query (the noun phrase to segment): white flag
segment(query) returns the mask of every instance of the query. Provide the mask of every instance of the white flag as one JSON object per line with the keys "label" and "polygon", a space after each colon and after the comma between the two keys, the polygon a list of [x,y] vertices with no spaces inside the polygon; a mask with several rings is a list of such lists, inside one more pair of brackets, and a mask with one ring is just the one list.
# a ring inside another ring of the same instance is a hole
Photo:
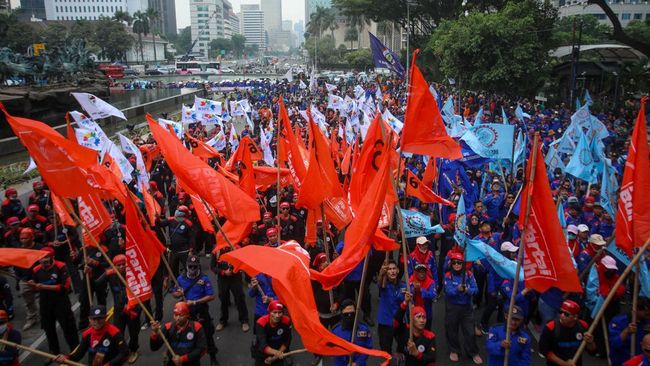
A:
{"label": "white flag", "polygon": [[87,131],[91,131],[92,133],[85,133],[85,139],[82,143],[78,132],[75,129],[75,136],[78,142],[83,146],[88,147],[101,152],[106,150],[105,149],[110,140],[101,127],[94,121],[90,119],[83,114],[77,111],[71,111],[69,113],[76,123],[79,128]]}
{"label": "white flag", "polygon": [[29,164],[27,168],[23,173],[23,175],[27,174],[33,170],[37,168],[36,164],[32,157],[30,155],[30,160]]}
{"label": "white flag", "polygon": [[242,116],[246,113],[241,105],[241,104],[235,101],[230,101],[230,115],[234,117],[235,116]]}
{"label": "white flag", "polygon": [[91,94],[87,93],[73,93],[72,94],[84,110],[89,114],[91,118],[96,119],[106,118],[110,116],[114,116],[125,120],[127,119],[123,113],[118,109],[108,103],[97,97]]}
{"label": "white flag", "polygon": [[77,141],[79,145],[92,149],[99,152],[103,150],[103,145],[101,139],[96,132],[85,128],[75,128],[75,136]]}
{"label": "white flag", "polygon": [[272,133],[262,130],[260,136],[260,145],[263,151],[263,159],[267,165],[272,166],[274,166],[274,160],[272,152],[270,146],[270,142],[271,138],[269,135],[273,135],[272,134]]}
{"label": "white flag", "polygon": [[289,69],[286,74],[285,74],[283,78],[288,80],[290,82],[294,81],[293,80],[292,70],[290,69]]}
{"label": "white flag", "polygon": [[183,135],[183,127],[182,123],[177,122],[160,118],[158,120],[159,125],[160,125],[167,130],[169,130],[167,126],[172,126],[173,129],[175,133],[179,139],[182,139]]}
{"label": "white flag", "polygon": [[144,183],[147,188],[149,185],[149,178],[143,158],[141,152],[137,146],[129,139],[125,136],[118,132],[117,134],[120,140],[121,146],[123,151],[127,153],[132,154],[136,157],[136,166],[138,170],[138,175],[139,181],[138,188]]}
{"label": "white flag", "polygon": [[223,150],[226,146],[227,144],[227,140],[224,133],[223,134],[223,129],[220,131],[210,140],[206,142],[209,145],[213,147],[218,151],[219,151]]}
{"label": "white flag", "polygon": [[328,104],[327,108],[340,110],[344,111],[346,106],[344,99],[338,96],[333,94],[329,94],[328,97]]}
{"label": "white flag", "polygon": [[403,128],[404,124],[391,113],[387,107],[382,116],[385,121],[392,127],[395,132],[399,134]]}
{"label": "white flag", "polygon": [[329,93],[330,92],[337,90],[337,86],[332,84],[326,83],[325,84],[326,87]]}
{"label": "white flag", "polygon": [[243,99],[237,102],[246,113],[250,113],[251,111],[251,107],[248,100],[247,99]]}
{"label": "white flag", "polygon": [[106,152],[113,160],[117,165],[122,175],[122,180],[128,184],[132,181],[132,175],[134,168],[118,147],[111,141],[109,141]]}
{"label": "white flag", "polygon": [[195,123],[197,120],[197,115],[196,111],[192,108],[191,108],[184,105],[182,107],[182,123],[191,124],[191,123]]}
{"label": "white flag", "polygon": [[239,137],[234,126],[231,122],[229,139],[228,141],[231,145],[231,151],[236,151],[238,147],[239,143]]}
{"label": "white flag", "polygon": [[307,87],[307,85],[302,81],[304,80],[300,80],[299,87],[301,89],[306,89]]}

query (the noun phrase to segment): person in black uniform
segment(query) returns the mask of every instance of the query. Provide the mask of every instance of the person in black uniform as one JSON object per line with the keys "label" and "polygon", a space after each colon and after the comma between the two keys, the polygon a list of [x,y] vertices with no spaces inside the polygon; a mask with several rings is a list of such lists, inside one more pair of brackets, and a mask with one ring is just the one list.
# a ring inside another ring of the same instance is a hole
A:
{"label": "person in black uniform", "polygon": [[[559,319],[549,321],[542,331],[539,342],[539,352],[546,358],[548,366],[558,365],[563,366],[574,365],[570,361],[573,357],[583,339],[586,341],[588,351],[592,353],[596,351],[597,348],[592,335],[586,332],[588,329],[588,324],[584,321],[579,319],[580,307],[577,303],[571,300],[565,300],[560,307],[560,314]],[[580,366],[583,364],[580,358],[575,365]]]}
{"label": "person in black uniform", "polygon": [[221,304],[221,313],[219,323],[216,328],[217,331],[222,331],[227,324],[229,319],[229,310],[231,294],[232,294],[238,311],[238,315],[242,331],[246,332],[250,330],[249,321],[249,317],[243,290],[243,286],[242,273],[238,271],[234,272],[231,264],[226,261],[218,259],[224,254],[231,251],[230,247],[225,247],[218,251],[218,257],[215,257],[216,264],[213,269],[217,276],[217,282],[220,302]]}
{"label": "person in black uniform", "polygon": [[195,243],[195,231],[193,227],[193,223],[188,219],[189,213],[189,207],[181,205],[175,209],[174,216],[166,219],[160,219],[156,226],[164,227],[168,227],[169,235],[169,241],[168,245],[170,252],[169,260],[171,268],[175,276],[178,276],[182,267],[186,262],[190,251],[194,249]]}
{"label": "person in black uniform", "polygon": [[[7,312],[3,310],[0,310],[0,338],[17,344],[20,344],[22,340],[21,334],[13,328],[13,325],[9,321],[9,316]],[[19,350],[16,348],[3,345],[0,349],[0,366],[16,366],[20,365],[19,360]]]}
{"label": "person in black uniform", "polygon": [[32,287],[35,291],[39,292],[39,303],[41,326],[47,337],[49,349],[52,354],[60,354],[60,348],[56,328],[57,320],[61,327],[68,346],[72,351],[79,343],[75,323],[70,301],[68,294],[71,289],[71,282],[64,263],[54,260],[54,249],[50,247],[45,247],[40,249],[48,253],[33,270],[32,279],[27,282],[28,286]]}
{"label": "person in black uniform", "polygon": [[[84,276],[82,280],[84,284],[79,295],[80,306],[79,311],[79,329],[83,329],[87,328],[89,324],[88,317],[90,305],[87,287],[85,283],[87,276],[90,280],[90,292],[96,296],[97,304],[106,306],[107,290],[106,283],[98,283],[96,280],[103,275],[105,271],[109,266],[99,249],[92,246],[86,246],[86,257],[82,259],[81,265],[83,269]],[[106,253],[107,247],[102,246]]]}
{"label": "person in black uniform", "polygon": [[162,329],[157,320],[151,323],[150,347],[152,351],[156,351],[162,347],[164,343],[159,333],[160,331],[169,342],[175,354],[173,357],[167,351],[165,366],[200,366],[200,359],[206,352],[206,341],[204,329],[199,322],[190,320],[190,306],[185,302],[178,302],[174,307],[173,311],[174,321],[166,323]]}
{"label": "person in black uniform", "polygon": [[[138,338],[140,331],[140,314],[141,310],[139,306],[129,307],[127,295],[125,286],[116,273],[114,269],[110,268],[95,281],[108,286],[113,296],[114,312],[114,318],[113,323],[120,331],[124,336],[126,327],[129,331],[128,350],[129,348],[128,363],[133,364],[139,356],[138,352],[139,346]],[[112,260],[122,276],[126,276],[126,255],[118,254]]]}
{"label": "person in black uniform", "polygon": [[394,317],[395,333],[397,340],[398,357],[404,359],[406,366],[431,366],[435,365],[436,355],[436,341],[434,333],[426,329],[427,317],[425,309],[419,306],[412,306],[410,314],[412,318],[411,324],[413,328],[412,333],[413,337],[409,340],[409,329],[411,326],[408,320],[405,321],[405,317],[411,297],[408,292],[405,296],[406,301],[402,302]]}
{"label": "person in black uniform", "polygon": [[128,349],[121,333],[117,327],[111,324],[106,321],[106,308],[101,305],[97,305],[90,310],[89,321],[91,325],[82,335],[82,340],[78,348],[73,351],[68,355],[59,354],[55,361],[59,363],[64,364],[66,360],[76,361],[80,361],[87,352],[90,366],[100,365],[116,366],[122,365],[126,362],[128,355]]}
{"label": "person in black uniform", "polygon": [[259,318],[255,325],[254,335],[255,336],[251,350],[256,366],[272,365],[279,366],[285,365],[284,359],[284,355],[289,349],[292,337],[291,332],[292,327],[290,318],[284,314],[284,305],[275,300],[269,303],[268,310],[268,314]]}

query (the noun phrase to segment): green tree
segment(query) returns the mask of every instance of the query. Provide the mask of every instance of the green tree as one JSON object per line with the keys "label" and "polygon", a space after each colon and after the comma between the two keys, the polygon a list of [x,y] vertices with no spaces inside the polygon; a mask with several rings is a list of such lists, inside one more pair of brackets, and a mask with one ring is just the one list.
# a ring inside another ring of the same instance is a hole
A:
{"label": "green tree", "polygon": [[361,49],[349,52],[344,57],[349,66],[358,70],[365,70],[373,67],[374,65],[371,49]]}
{"label": "green tree", "polygon": [[353,49],[353,43],[354,41],[358,41],[359,33],[356,27],[349,27],[348,29],[347,27],[345,34],[344,41],[349,41],[350,43],[350,48],[348,49]]}
{"label": "green tree", "polygon": [[232,49],[232,40],[230,39],[223,38],[219,38],[212,40],[209,44],[210,54],[220,54],[220,51],[224,49],[225,53],[229,53]]}
{"label": "green tree", "polygon": [[457,20],[447,20],[442,22],[439,27],[431,36],[429,47],[440,61],[440,67],[445,76],[455,78],[461,82],[464,88],[502,92],[513,94],[532,94],[542,84],[547,75],[548,68],[549,50],[554,46],[550,36],[558,11],[547,3],[543,4],[535,0],[512,0],[502,11],[490,13],[474,12]]}
{"label": "green tree", "polygon": [[641,41],[650,39],[650,19],[646,19],[645,21],[634,20],[628,23],[628,24],[625,28],[625,32],[632,38]]}
{"label": "green tree", "polygon": [[316,60],[316,45],[317,49],[318,63],[339,63],[338,56],[339,53],[335,46],[335,40],[331,35],[327,35],[319,39],[314,37],[309,37],[305,42],[305,48],[308,52],[310,60]]}
{"label": "green tree", "polygon": [[[576,24],[582,23],[582,27],[581,44],[597,44],[610,40],[611,27],[600,23],[594,15],[580,15],[582,16],[570,17],[565,17],[558,19],[555,25],[553,33],[553,40],[557,46],[562,46],[571,45],[573,41],[573,33],[574,19],[576,20]],[[578,31],[576,30],[575,38],[577,43]],[[577,24],[576,29],[579,27]]]}
{"label": "green tree", "polygon": [[335,14],[332,9],[318,6],[315,12],[310,15],[310,18],[306,26],[306,31],[310,34],[320,38],[324,30],[331,29],[332,33],[335,28],[336,22]]}
{"label": "green tree", "polygon": [[133,20],[131,16],[128,11],[117,10],[114,14],[112,18],[112,19],[130,26]]}
{"label": "green tree", "polygon": [[152,39],[154,54],[154,64],[158,63],[157,62],[157,55],[155,38],[155,34],[156,32],[154,28],[154,25],[158,24],[158,22],[161,18],[159,12],[156,10],[152,8],[147,8],[146,13],[145,13],[149,24],[150,24]]}
{"label": "green tree", "polygon": [[9,13],[7,14],[0,14],[0,47],[8,47],[17,53],[25,53],[28,47],[35,43],[41,41],[35,28],[28,22],[19,21],[14,13]]}
{"label": "green tree", "polygon": [[41,34],[41,39],[45,44],[46,50],[51,50],[62,47],[65,45],[66,40],[69,36],[69,32],[66,26],[60,23],[52,23],[45,28]]}
{"label": "green tree", "polygon": [[240,34],[235,34],[231,36],[231,41],[232,49],[237,59],[240,59],[245,49],[245,44],[246,40],[245,36],[244,36]]}
{"label": "green tree", "polygon": [[180,53],[185,54],[190,47],[192,43],[191,34],[191,28],[189,25],[188,27],[181,29],[179,33],[173,37],[170,37],[170,39],[174,45],[175,49]]}
{"label": "green tree", "polygon": [[138,42],[141,58],[141,60],[144,64],[144,59],[142,37],[143,35],[147,35],[150,31],[148,18],[146,14],[140,11],[136,11],[133,16],[134,19],[133,24],[133,32],[137,34],[138,38]]}
{"label": "green tree", "polygon": [[126,52],[134,46],[134,39],[128,32],[125,25],[119,21],[106,18],[102,18],[92,23],[96,24],[96,28],[92,42],[99,50],[98,55],[101,59],[106,59],[112,61],[121,61],[126,59]]}

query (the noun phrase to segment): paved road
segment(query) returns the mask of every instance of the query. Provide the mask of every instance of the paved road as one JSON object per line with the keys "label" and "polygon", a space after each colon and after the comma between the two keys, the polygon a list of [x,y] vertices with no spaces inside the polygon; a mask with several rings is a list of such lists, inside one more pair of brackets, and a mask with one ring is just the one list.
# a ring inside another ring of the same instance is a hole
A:
{"label": "paved road", "polygon": [[[230,312],[231,320],[230,325],[220,332],[215,333],[215,339],[220,351],[217,358],[222,366],[247,366],[253,364],[249,350],[253,332],[243,333],[240,328],[236,316],[236,310],[233,305]],[[433,324],[434,329],[438,335],[437,339],[439,352],[437,365],[470,365],[473,363],[468,359],[461,359],[461,362],[454,364],[447,359],[447,347],[444,338],[444,304],[442,300],[434,305],[434,314],[439,314],[435,318]],[[156,365],[161,363],[162,351],[154,352],[149,351],[148,338],[151,330],[145,330],[140,333],[141,356],[135,364],[140,365]],[[36,327],[23,333],[24,338],[23,343],[27,345],[34,344],[41,350],[47,351],[47,343],[42,331]],[[22,329],[24,314],[22,299],[16,297],[16,318],[14,322],[17,329]],[[309,354],[294,355],[294,365],[308,366],[312,358]],[[44,359],[34,355],[26,355],[22,365],[43,365]],[[174,299],[168,295],[165,300],[165,308],[164,319],[169,321]],[[597,360],[588,355],[585,364],[598,366],[607,364],[602,360]],[[211,304],[211,312],[214,318],[218,317],[218,299]],[[299,336],[294,333],[294,343],[292,349],[302,348]],[[535,354],[533,360],[533,365],[544,365],[545,361]],[[249,312],[252,320],[253,305],[250,298],[247,298]],[[484,337],[479,342],[481,349],[481,355],[485,357]],[[376,286],[372,285],[371,289],[373,301],[377,300]],[[379,365],[379,359],[371,359],[368,365]],[[378,347],[378,338],[375,331],[373,334],[375,346]],[[331,360],[325,360],[322,365],[331,365]],[[207,357],[203,360],[202,365],[209,365]],[[203,267],[207,269],[207,259],[203,259]],[[71,294],[73,302],[77,299],[77,295]],[[214,285],[217,279],[210,273]],[[77,315],[77,306],[72,306]],[[61,333],[59,339],[64,343]]]}

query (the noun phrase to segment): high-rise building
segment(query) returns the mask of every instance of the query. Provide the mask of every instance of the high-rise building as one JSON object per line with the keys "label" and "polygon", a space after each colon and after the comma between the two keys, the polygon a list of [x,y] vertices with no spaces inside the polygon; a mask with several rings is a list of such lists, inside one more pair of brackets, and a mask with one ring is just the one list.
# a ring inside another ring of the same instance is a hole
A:
{"label": "high-rise building", "polygon": [[304,40],[304,35],[305,29],[304,24],[305,24],[303,20],[299,20],[299,21],[295,23],[293,29],[297,37],[297,40],[298,44],[302,43]]}
{"label": "high-rise building", "polygon": [[149,7],[157,11],[160,18],[151,25],[153,30],[157,33],[165,35],[166,34],[177,34],[176,24],[175,1],[173,0],[149,0]]}
{"label": "high-rise building", "polygon": [[192,41],[198,40],[191,52],[202,53],[207,60],[210,57],[209,53],[210,49],[209,45],[212,40],[219,38],[224,38],[224,28],[223,5],[222,0],[193,0],[190,4],[191,32]]}
{"label": "high-rise building", "polygon": [[309,22],[311,14],[315,12],[316,12],[317,7],[320,7],[329,8],[333,5],[331,0],[305,0],[305,24]]}
{"label": "high-rise building", "polygon": [[276,31],[282,29],[282,7],[281,0],[262,0],[261,3],[261,9],[264,14],[264,30],[268,32],[269,31]]}
{"label": "high-rise building", "polygon": [[0,0],[0,14],[4,14],[9,13],[11,9],[11,5],[10,0]]}
{"label": "high-rise building", "polygon": [[229,39],[235,34],[241,34],[240,27],[240,21],[238,16],[234,13],[233,8],[231,4],[228,0],[223,0],[223,7],[224,29],[224,38]]}
{"label": "high-rise building", "polygon": [[32,17],[40,19],[46,19],[45,4],[45,0],[20,0],[20,19],[28,20]]}
{"label": "high-rise building", "polygon": [[264,50],[266,47],[266,39],[264,23],[264,14],[259,5],[253,4],[242,4],[240,16],[241,31],[246,39],[246,46],[256,44],[260,50]]}
{"label": "high-rise building", "polygon": [[[650,20],[650,4],[648,1],[634,0],[616,0],[607,2],[609,6],[617,16],[622,26],[625,27],[631,20],[646,21]],[[611,23],[602,9],[596,5],[587,5],[586,1],[578,0],[556,0],[552,3],[558,8],[558,16],[563,17],[581,15],[592,15],[596,17],[600,23],[606,24],[611,26]]]}
{"label": "high-rise building", "polygon": [[149,5],[149,0],[77,0],[73,2],[66,0],[49,0],[45,2],[45,19],[50,20],[96,20],[103,16],[106,17],[111,17],[119,10],[127,12],[131,15],[138,11],[145,12]]}

